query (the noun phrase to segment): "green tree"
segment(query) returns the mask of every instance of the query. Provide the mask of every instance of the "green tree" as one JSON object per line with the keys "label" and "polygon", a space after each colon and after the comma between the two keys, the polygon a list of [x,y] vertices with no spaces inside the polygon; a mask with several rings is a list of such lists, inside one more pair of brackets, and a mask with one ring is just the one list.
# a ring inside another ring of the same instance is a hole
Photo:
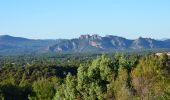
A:
{"label": "green tree", "polygon": [[167,75],[164,75],[165,71],[161,69],[163,68],[162,63],[163,63],[161,59],[163,59],[160,57],[158,57],[153,55],[150,56],[145,57],[140,60],[138,65],[137,66],[132,72],[131,77],[132,75],[132,83],[138,94],[140,98],[146,100],[146,99],[153,100],[157,98],[162,96],[164,93],[166,89],[167,84],[165,80],[169,79]]}
{"label": "green tree", "polygon": [[73,100],[77,99],[77,92],[76,87],[77,85],[76,78],[69,73],[66,78],[65,83],[66,84],[62,84],[57,91],[55,96],[54,99],[57,100]]}
{"label": "green tree", "polygon": [[46,100],[51,100],[53,97],[55,93],[55,86],[54,88],[55,84],[56,83],[49,81],[49,80],[45,78],[40,78],[42,79],[39,79],[33,83],[32,87],[35,94],[35,96],[30,96],[29,98],[30,100],[32,99],[35,100],[33,99]]}
{"label": "green tree", "polygon": [[103,100],[105,98],[105,94],[107,91],[107,83],[108,85],[110,81],[111,82],[114,77],[113,69],[114,70],[111,59],[105,56],[105,55],[101,55],[103,56],[96,58],[98,59],[93,60],[92,64],[87,67],[87,65],[81,66],[78,69],[77,79],[78,83],[77,89],[79,92],[82,99],[89,100],[97,100],[95,99]]}
{"label": "green tree", "polygon": [[126,100],[134,98],[133,97],[131,90],[129,89],[128,82],[128,74],[127,70],[122,67],[120,68],[119,69],[118,76],[114,84],[114,88],[115,98],[117,100]]}

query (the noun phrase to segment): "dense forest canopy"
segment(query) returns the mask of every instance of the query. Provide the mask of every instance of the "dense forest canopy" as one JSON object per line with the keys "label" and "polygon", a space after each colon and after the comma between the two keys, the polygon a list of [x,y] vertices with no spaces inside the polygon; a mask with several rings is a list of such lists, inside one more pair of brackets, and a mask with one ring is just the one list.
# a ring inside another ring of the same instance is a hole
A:
{"label": "dense forest canopy", "polygon": [[153,53],[142,54],[124,53],[115,53],[113,54],[72,54],[40,55],[32,55],[0,56],[0,100],[156,100],[168,100],[170,97],[170,57],[164,53],[158,56]]}

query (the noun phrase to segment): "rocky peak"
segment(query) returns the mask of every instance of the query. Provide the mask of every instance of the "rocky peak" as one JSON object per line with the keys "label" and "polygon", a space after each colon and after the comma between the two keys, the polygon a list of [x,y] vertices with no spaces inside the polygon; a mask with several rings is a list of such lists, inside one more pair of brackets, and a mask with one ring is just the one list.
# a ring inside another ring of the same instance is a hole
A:
{"label": "rocky peak", "polygon": [[86,35],[82,35],[78,38],[81,39],[88,39],[92,37],[88,34]]}
{"label": "rocky peak", "polygon": [[93,39],[101,39],[102,37],[96,34],[95,34],[90,37]]}
{"label": "rocky peak", "polygon": [[103,38],[97,34],[92,35],[86,34],[88,35],[82,35],[78,38],[81,39],[90,39],[95,40]]}

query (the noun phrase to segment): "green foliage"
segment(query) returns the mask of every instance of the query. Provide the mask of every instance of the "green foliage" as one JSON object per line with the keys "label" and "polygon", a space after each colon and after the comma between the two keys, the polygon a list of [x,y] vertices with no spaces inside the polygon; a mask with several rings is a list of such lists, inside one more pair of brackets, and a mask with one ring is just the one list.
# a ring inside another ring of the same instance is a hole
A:
{"label": "green foliage", "polygon": [[162,69],[166,66],[162,66],[164,62],[162,62],[162,57],[158,57],[153,55],[142,58],[139,62],[139,63],[136,68],[132,71],[132,83],[138,94],[140,98],[145,99],[155,99],[162,96],[164,93],[166,89],[167,83],[166,83],[168,79],[169,75],[167,74],[165,75],[166,71]]}
{"label": "green foliage", "polygon": [[33,86],[33,91],[35,94],[35,96],[30,96],[29,99],[32,100],[32,99],[35,100],[33,99],[46,100],[51,100],[53,97],[55,93],[55,87],[54,89],[55,84],[55,80],[54,82],[46,79],[44,78],[42,78],[38,80],[33,83],[32,88]]}
{"label": "green foliage", "polygon": [[115,99],[118,100],[128,100],[130,97],[132,100],[133,96],[131,90],[129,89],[128,82],[128,74],[127,70],[121,67],[119,70],[118,76],[114,84],[114,89]]}
{"label": "green foliage", "polygon": [[66,54],[64,55],[52,55],[30,56],[26,55],[22,56],[0,57],[0,100],[38,100],[102,100],[156,100],[154,99],[163,100],[168,100],[170,97],[170,58],[165,53],[159,56],[151,55],[151,54],[144,56],[145,55],[138,56],[140,55],[130,54],[117,53],[112,55],[82,55],[77,54],[73,55]]}
{"label": "green foliage", "polygon": [[90,100],[88,99],[93,100],[97,99],[102,100],[105,98],[105,94],[107,91],[107,86],[114,78],[114,71],[115,67],[112,62],[110,58],[106,57],[106,55],[103,55],[103,56],[96,58],[98,59],[93,60],[92,64],[87,67],[87,65],[82,66],[82,64],[78,69],[77,79],[78,83],[77,90],[78,90],[82,98],[83,99]]}
{"label": "green foliage", "polygon": [[66,84],[62,84],[59,89],[58,88],[55,96],[54,99],[57,100],[75,100],[77,97],[77,92],[76,88],[75,88],[77,84],[76,83],[75,77],[74,77],[69,73],[66,78],[65,83]]}

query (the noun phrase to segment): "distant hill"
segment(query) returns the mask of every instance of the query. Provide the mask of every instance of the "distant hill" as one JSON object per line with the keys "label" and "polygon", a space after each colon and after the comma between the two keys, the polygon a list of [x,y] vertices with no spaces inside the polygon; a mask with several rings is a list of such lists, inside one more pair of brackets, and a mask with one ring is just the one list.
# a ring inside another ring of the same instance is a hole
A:
{"label": "distant hill", "polygon": [[29,39],[18,37],[14,37],[7,35],[4,35],[0,36],[0,55],[3,54],[13,54],[17,53],[15,54],[30,53],[37,53],[48,52],[45,50],[47,50],[46,48],[51,45],[53,45],[57,43],[57,40],[39,40]]}
{"label": "distant hill", "polygon": [[102,37],[98,35],[82,35],[78,38],[72,39],[66,39],[46,40],[41,40],[29,39],[18,37],[14,37],[7,35],[1,35],[0,38],[0,54],[8,54],[19,53],[17,54],[24,53],[37,53],[56,52],[91,52],[104,51],[123,50],[132,50],[151,49],[157,49],[170,48],[170,39],[162,40],[157,40],[149,38],[144,38],[140,37],[137,39],[132,40],[121,37],[110,35],[109,35]]}

